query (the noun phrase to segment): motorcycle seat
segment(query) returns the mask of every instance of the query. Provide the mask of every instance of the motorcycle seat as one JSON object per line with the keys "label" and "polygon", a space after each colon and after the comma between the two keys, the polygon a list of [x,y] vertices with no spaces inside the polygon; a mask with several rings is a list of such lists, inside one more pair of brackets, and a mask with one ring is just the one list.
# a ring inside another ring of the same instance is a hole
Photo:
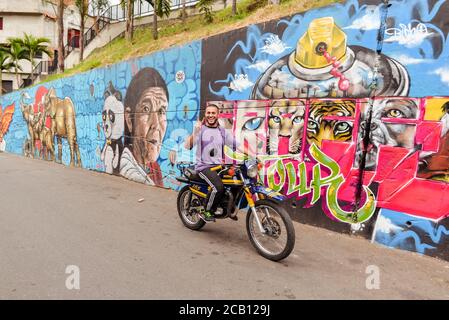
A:
{"label": "motorcycle seat", "polygon": [[204,181],[199,175],[197,171],[191,168],[187,168],[184,170],[184,174],[189,180],[193,181],[204,182]]}

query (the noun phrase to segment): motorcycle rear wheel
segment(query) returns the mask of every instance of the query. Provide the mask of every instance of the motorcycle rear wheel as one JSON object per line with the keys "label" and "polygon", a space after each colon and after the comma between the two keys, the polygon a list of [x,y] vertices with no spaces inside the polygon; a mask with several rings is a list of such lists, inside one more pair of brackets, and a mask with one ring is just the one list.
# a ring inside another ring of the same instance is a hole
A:
{"label": "motorcycle rear wheel", "polygon": [[[289,256],[293,249],[295,244],[295,230],[291,219],[286,210],[274,201],[266,200],[258,200],[255,204],[255,209],[262,224],[266,232],[261,234],[253,212],[250,208],[246,218],[246,225],[247,233],[251,243],[255,248],[259,254],[268,259],[274,261],[279,261]],[[267,211],[269,215],[268,218]]]}
{"label": "motorcycle rear wheel", "polygon": [[[198,213],[194,213],[191,207],[192,201],[196,198],[199,202],[198,196],[194,195],[188,186],[184,186],[178,193],[177,201],[177,205],[178,213],[184,225],[188,228],[192,230],[198,230],[202,228],[206,223],[199,217]],[[190,201],[187,199],[190,198]]]}

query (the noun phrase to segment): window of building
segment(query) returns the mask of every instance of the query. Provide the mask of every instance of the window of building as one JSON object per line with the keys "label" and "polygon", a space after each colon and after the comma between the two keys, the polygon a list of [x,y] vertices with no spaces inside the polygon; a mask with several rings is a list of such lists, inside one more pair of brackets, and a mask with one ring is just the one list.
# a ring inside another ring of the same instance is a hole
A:
{"label": "window of building", "polygon": [[9,80],[3,80],[2,83],[2,90],[3,90],[2,94],[5,94],[13,91],[13,81]]}
{"label": "window of building", "polygon": [[0,17],[0,30],[3,30],[3,17]]}
{"label": "window of building", "polygon": [[79,48],[79,44],[80,30],[70,28],[68,29],[67,38],[67,42],[71,48]]}

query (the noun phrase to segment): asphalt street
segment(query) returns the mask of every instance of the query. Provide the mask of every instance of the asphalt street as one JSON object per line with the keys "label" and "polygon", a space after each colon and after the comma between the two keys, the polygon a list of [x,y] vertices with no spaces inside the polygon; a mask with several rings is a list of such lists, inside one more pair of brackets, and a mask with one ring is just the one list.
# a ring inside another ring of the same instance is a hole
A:
{"label": "asphalt street", "polygon": [[[176,192],[135,183],[119,177],[0,152],[0,299],[329,299],[449,299],[449,263],[444,261],[414,253],[386,248],[362,239],[294,222],[297,237],[295,249],[289,258],[279,263],[269,261],[258,255],[247,238],[242,211],[238,223],[229,219],[208,224],[200,231],[191,231],[183,226],[176,211]],[[73,274],[70,265],[79,271],[79,288],[67,289],[66,282]],[[373,267],[379,271],[378,289],[366,288]]]}

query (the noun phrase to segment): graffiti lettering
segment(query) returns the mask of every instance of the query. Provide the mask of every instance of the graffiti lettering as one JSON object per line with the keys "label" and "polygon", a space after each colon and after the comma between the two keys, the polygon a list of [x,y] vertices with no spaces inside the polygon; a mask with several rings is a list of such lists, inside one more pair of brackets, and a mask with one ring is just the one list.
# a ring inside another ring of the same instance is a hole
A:
{"label": "graffiti lettering", "polygon": [[[287,196],[297,192],[299,197],[312,193],[311,204],[315,204],[320,198],[322,189],[326,187],[326,203],[332,215],[340,221],[347,223],[361,223],[370,219],[375,210],[375,198],[373,193],[368,187],[364,186],[366,197],[365,204],[355,212],[347,211],[341,208],[338,202],[338,190],[345,181],[343,176],[337,163],[325,154],[313,143],[309,149],[312,158],[317,162],[312,169],[312,179],[308,185],[308,177],[305,163],[303,162],[298,164],[298,171],[295,170],[293,163],[289,162],[284,164],[282,160],[277,160],[267,168],[267,174],[268,186],[276,191],[280,191],[287,182]],[[322,176],[322,166],[326,167],[330,172],[327,176]]]}
{"label": "graffiti lettering", "polygon": [[387,42],[397,42],[402,45],[409,47],[415,46],[416,45],[420,45],[424,39],[430,35],[427,28],[425,24],[421,23],[418,24],[414,27],[411,26],[411,23],[407,24],[407,25],[403,24],[399,24],[399,28],[390,28],[385,30],[385,35],[391,36],[384,41]]}

